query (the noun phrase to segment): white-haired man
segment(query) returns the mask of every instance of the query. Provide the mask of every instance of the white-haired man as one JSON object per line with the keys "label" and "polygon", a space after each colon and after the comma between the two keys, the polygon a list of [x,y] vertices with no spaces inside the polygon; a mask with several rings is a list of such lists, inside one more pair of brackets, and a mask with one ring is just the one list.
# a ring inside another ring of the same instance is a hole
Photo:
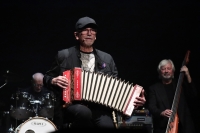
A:
{"label": "white-haired man", "polygon": [[[177,85],[177,81],[174,77],[175,68],[173,63],[172,60],[168,59],[163,59],[159,64],[157,69],[158,71],[160,81],[152,85],[149,89],[149,93],[147,101],[149,110],[151,112],[153,117],[154,133],[165,133],[167,126],[169,117],[171,116],[173,112],[172,113],[171,107],[172,107],[176,89]],[[177,129],[178,127],[178,133],[195,133],[195,130],[189,107],[190,107],[190,100],[194,99],[197,93],[196,94],[196,89],[193,82],[188,69],[184,64],[179,71],[184,74],[186,78],[184,78],[182,85],[181,94],[179,100],[177,113],[178,113],[179,123]]]}

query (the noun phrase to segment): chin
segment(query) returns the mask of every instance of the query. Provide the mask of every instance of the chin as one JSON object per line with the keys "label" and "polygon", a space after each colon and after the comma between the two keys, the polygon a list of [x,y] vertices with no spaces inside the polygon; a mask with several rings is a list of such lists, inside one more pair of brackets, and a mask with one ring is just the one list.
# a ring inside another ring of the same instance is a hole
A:
{"label": "chin", "polygon": [[169,80],[173,79],[171,76],[169,77],[162,77],[163,80]]}

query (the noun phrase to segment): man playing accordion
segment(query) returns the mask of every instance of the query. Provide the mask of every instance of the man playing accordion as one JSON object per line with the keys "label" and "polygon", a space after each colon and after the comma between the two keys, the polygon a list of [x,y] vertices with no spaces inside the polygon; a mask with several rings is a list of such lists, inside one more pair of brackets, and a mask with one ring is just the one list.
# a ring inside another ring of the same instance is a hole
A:
{"label": "man playing accordion", "polygon": [[[59,129],[66,123],[71,123],[70,128],[76,128],[74,127],[83,128],[110,128],[114,129],[115,127],[112,116],[112,109],[99,104],[94,103],[85,101],[74,101],[70,104],[67,107],[63,108],[64,102],[62,98],[63,93],[63,89],[65,89],[69,84],[69,79],[62,75],[64,71],[72,69],[76,67],[82,68],[83,70],[93,72],[106,74],[117,78],[118,72],[115,63],[111,55],[95,48],[94,47],[94,43],[96,39],[97,31],[97,25],[94,19],[87,17],[81,17],[75,25],[75,29],[74,36],[78,43],[74,46],[69,48],[58,51],[58,53],[50,69],[46,73],[44,77],[44,85],[51,90],[53,90],[57,96],[57,100],[55,110],[55,117],[54,122]],[[136,98],[132,104],[137,108],[144,105],[146,101],[144,94],[144,90],[142,90],[141,96]]]}

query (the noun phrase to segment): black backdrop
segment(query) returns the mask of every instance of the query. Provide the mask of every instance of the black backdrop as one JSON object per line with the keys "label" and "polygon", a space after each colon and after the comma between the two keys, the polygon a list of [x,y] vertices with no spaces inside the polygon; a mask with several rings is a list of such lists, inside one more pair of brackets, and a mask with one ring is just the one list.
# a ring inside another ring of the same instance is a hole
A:
{"label": "black backdrop", "polygon": [[[111,0],[101,0],[97,1],[91,0],[84,1],[78,0],[57,0],[55,1],[49,0],[45,2],[37,0],[15,1],[2,0],[1,2],[0,13],[1,18],[0,23],[1,34],[0,39],[1,48],[0,51],[0,82],[2,86],[7,79],[8,84],[0,89],[0,94],[1,110],[8,110],[5,106],[10,97],[11,93],[15,92],[19,88],[27,86],[30,84],[31,75],[36,72],[40,72],[45,73],[49,68],[58,50],[68,47],[73,46],[75,39],[73,35],[75,22],[81,17],[86,16],[94,18],[99,26],[95,47],[109,53],[112,55],[118,68],[119,76],[124,80],[142,85],[147,92],[149,86],[157,80],[158,76],[156,69],[160,60],[165,59],[172,59],[176,67],[176,77],[178,78],[180,68],[187,50],[191,50],[190,59],[188,66],[192,77],[199,91],[199,81],[200,67],[198,55],[200,51],[199,40],[199,35],[200,3],[192,0],[175,1],[157,0],[159,1],[125,0],[121,1]],[[198,113],[199,104],[195,100],[193,104],[197,107],[194,113]],[[199,115],[195,120],[199,124]],[[4,75],[8,69],[10,74]]]}

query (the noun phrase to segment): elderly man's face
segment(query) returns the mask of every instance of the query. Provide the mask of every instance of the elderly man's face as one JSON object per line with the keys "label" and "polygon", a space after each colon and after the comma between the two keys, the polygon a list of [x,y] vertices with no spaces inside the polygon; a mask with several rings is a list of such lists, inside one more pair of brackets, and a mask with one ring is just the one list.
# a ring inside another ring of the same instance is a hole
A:
{"label": "elderly man's face", "polygon": [[38,79],[34,81],[33,80],[34,91],[39,92],[42,90],[43,84],[43,80],[42,79]]}
{"label": "elderly man's face", "polygon": [[171,63],[167,63],[167,64],[161,67],[160,74],[163,80],[164,79],[172,79],[174,75],[174,70],[173,72],[172,64]]}

